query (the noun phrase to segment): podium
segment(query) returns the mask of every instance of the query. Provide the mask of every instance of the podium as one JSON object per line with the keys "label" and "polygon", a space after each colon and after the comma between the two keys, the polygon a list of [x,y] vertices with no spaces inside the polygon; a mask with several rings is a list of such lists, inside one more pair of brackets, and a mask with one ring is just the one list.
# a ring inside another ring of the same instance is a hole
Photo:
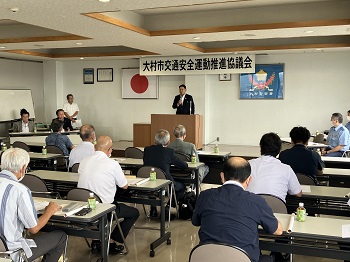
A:
{"label": "podium", "polygon": [[[154,137],[157,131],[164,129],[169,131],[170,135],[170,141],[174,141],[175,137],[173,133],[174,128],[178,125],[184,125],[186,129],[186,137],[185,141],[193,143],[197,149],[203,148],[203,117],[200,115],[185,115],[163,114],[151,114],[151,125],[146,125],[140,126],[140,124],[134,123],[134,131],[133,138],[135,147],[144,147],[149,145],[154,144]],[[146,137],[150,135],[150,141]],[[149,132],[149,126],[150,127],[150,134]]]}

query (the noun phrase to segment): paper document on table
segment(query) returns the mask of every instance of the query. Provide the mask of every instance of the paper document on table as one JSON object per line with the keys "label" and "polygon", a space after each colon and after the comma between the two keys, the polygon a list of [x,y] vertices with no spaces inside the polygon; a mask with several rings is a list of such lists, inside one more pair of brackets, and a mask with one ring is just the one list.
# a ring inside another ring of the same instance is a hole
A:
{"label": "paper document on table", "polygon": [[308,185],[301,185],[302,191],[304,193],[311,193],[311,187]]}
{"label": "paper document on table", "polygon": [[121,162],[125,160],[125,158],[115,158],[113,159],[119,162]]}
{"label": "paper document on table", "polygon": [[137,179],[128,179],[128,184],[134,186],[139,186],[149,181],[149,178],[145,178],[141,179],[135,178]]}
{"label": "paper document on table", "polygon": [[37,212],[42,211],[44,211],[46,207],[47,205],[48,207],[49,203],[48,201],[34,201],[34,206]]}
{"label": "paper document on table", "polygon": [[345,224],[347,225],[342,225],[342,238],[350,238],[350,224]]}
{"label": "paper document on table", "polygon": [[290,218],[287,230],[287,233],[292,233],[295,219],[295,214],[293,213]]}
{"label": "paper document on table", "polygon": [[212,153],[213,152],[205,151],[198,151],[196,152],[200,155],[208,155]]}

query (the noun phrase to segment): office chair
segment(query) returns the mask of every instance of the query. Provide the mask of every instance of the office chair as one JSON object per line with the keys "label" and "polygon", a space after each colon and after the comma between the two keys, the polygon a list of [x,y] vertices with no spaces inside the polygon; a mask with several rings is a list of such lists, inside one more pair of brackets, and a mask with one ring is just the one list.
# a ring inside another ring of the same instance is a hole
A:
{"label": "office chair", "polygon": [[40,197],[51,198],[53,197],[57,199],[61,199],[59,192],[54,192],[49,190],[45,182],[40,177],[30,174],[26,174],[23,178],[20,183],[24,184],[26,186],[30,189],[33,196]]}
{"label": "office chair", "polygon": [[[103,203],[102,202],[99,196],[92,191],[88,189],[82,188],[74,188],[69,191],[67,195],[67,200],[84,201],[85,203],[90,196],[90,193],[94,193],[94,195],[96,199],[99,203]],[[118,218],[118,217],[115,211],[113,211],[111,217],[109,227],[109,234],[108,238],[110,241],[111,233],[112,233],[113,221],[115,221],[122,238],[124,246],[126,251],[124,252],[119,253],[121,254],[127,254],[129,251],[125,239],[125,237],[121,228],[120,223],[125,220],[123,219],[125,218]],[[90,249],[90,245],[86,238],[85,239]],[[109,240],[108,242],[108,246],[107,250],[109,251]]]}
{"label": "office chair", "polygon": [[28,152],[30,152],[30,148],[29,147],[26,143],[19,141],[15,141],[12,145],[13,148],[21,148]]}
{"label": "office chair", "polygon": [[[5,239],[3,236],[0,236],[0,257],[5,259],[9,261],[24,262],[28,262],[27,256],[22,248],[19,248],[9,251]],[[18,255],[15,255],[15,259],[14,261],[11,257],[11,255],[13,255],[16,254]]]}
{"label": "office chair", "polygon": [[200,244],[196,246],[191,250],[189,258],[189,262],[204,262],[202,261],[211,262],[223,261],[228,262],[250,262],[252,261],[244,250],[238,247],[226,244],[220,243],[206,243],[204,244]]}
{"label": "office chair", "polygon": [[48,145],[47,147],[46,145],[47,153],[59,154],[63,155],[58,158],[57,159],[57,170],[68,171],[68,165],[69,157],[64,155],[62,150],[56,146],[52,145]]}
{"label": "office chair", "polygon": [[258,194],[263,197],[271,208],[274,213],[288,214],[287,209],[287,207],[284,201],[278,197],[273,195],[267,194]]}
{"label": "office chair", "polygon": [[78,173],[78,171],[80,163],[75,163],[71,168],[71,172]]}
{"label": "office chair", "polygon": [[318,181],[310,176],[300,173],[296,173],[296,175],[300,184],[303,185],[318,185]]}
{"label": "office chair", "polygon": [[144,159],[143,158],[143,151],[136,147],[128,147],[127,149],[126,147],[124,154],[125,158]]}

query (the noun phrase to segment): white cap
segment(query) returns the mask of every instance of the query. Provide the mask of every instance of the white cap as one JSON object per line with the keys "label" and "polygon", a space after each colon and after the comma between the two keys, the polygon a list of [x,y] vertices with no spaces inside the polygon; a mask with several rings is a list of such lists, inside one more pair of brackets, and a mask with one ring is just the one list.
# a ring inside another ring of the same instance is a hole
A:
{"label": "white cap", "polygon": [[299,207],[304,207],[304,203],[300,202],[299,205]]}
{"label": "white cap", "polygon": [[151,171],[154,172],[156,170],[153,168],[151,168]]}
{"label": "white cap", "polygon": [[90,192],[92,193],[89,193],[90,197],[94,197],[94,193]]}

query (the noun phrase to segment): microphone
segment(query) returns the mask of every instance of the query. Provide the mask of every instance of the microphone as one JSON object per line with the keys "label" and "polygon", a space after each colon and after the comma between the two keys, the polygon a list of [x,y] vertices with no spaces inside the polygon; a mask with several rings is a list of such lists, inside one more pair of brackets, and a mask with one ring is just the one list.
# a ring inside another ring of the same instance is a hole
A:
{"label": "microphone", "polygon": [[192,101],[190,101],[190,106],[189,111],[190,109],[190,116],[191,114],[191,109]]}
{"label": "microphone", "polygon": [[215,142],[219,142],[219,137],[216,138],[216,139],[206,144],[203,145],[206,146],[210,145]]}

